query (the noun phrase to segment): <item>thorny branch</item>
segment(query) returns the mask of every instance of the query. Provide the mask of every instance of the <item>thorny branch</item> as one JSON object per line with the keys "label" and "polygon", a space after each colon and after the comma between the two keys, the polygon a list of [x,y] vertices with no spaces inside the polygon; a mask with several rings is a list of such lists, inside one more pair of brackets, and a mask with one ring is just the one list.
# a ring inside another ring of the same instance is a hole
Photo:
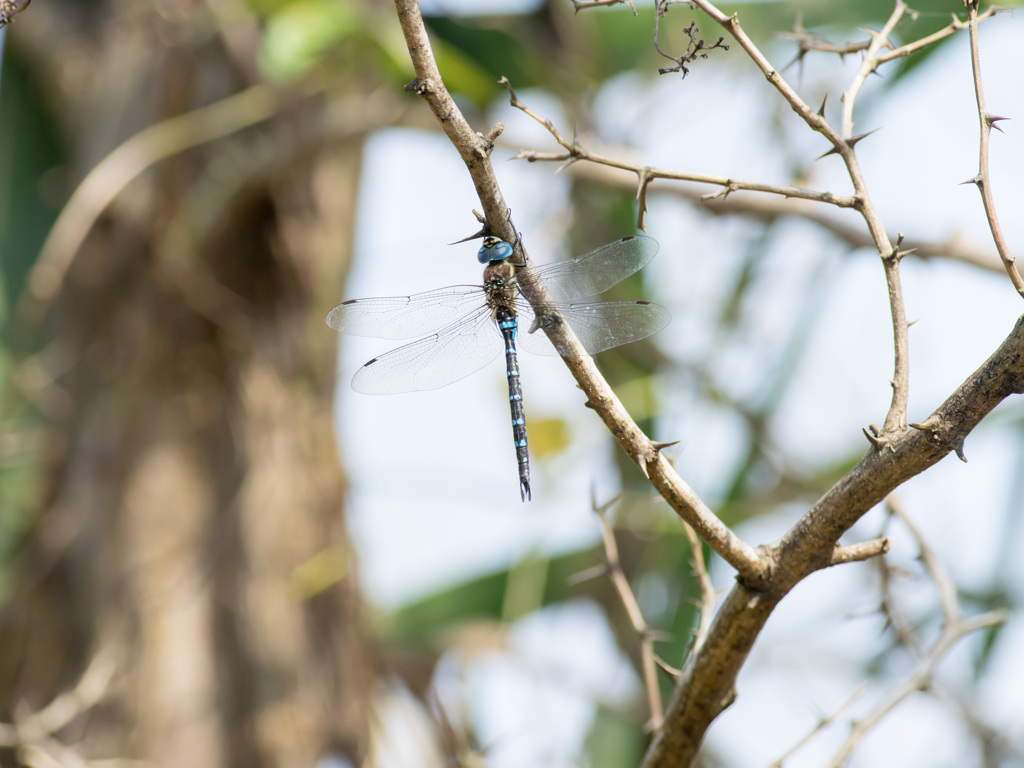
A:
{"label": "thorny branch", "polygon": [[[841,57],[866,50],[871,44],[872,40],[836,44],[818,35],[808,32],[802,25],[798,17],[792,32],[779,34],[780,37],[797,42],[799,50],[796,56],[785,68],[804,58],[809,52],[833,53]],[[886,41],[887,52],[880,52],[875,58],[876,65],[905,57],[956,33],[968,27],[968,23],[953,16],[951,23],[945,27],[924,37],[897,47],[890,42]],[[977,16],[978,23],[989,18],[1006,9],[995,6],[991,6]],[[915,16],[915,12],[908,10],[908,14]]]}
{"label": "thorny branch", "polygon": [[1007,118],[994,115],[987,111],[983,90],[978,39],[978,12],[979,0],[963,0],[968,13],[968,24],[973,78],[980,128],[979,151],[979,170],[975,177],[965,183],[975,183],[981,193],[983,205],[994,243],[1008,275],[1018,293],[1024,298],[1024,282],[1015,264],[1015,258],[1009,251],[997,215],[991,187],[991,177],[989,169],[989,145],[992,128],[1000,129],[996,123]]}
{"label": "thorny branch", "polygon": [[881,50],[886,47],[892,48],[889,37],[902,17],[908,9],[903,0],[897,0],[895,9],[886,23],[880,31],[866,30],[870,37],[870,41],[863,55],[861,65],[850,86],[843,95],[842,102],[843,106],[842,110],[841,133],[847,140],[853,136],[853,110],[856,99],[862,87],[870,75],[876,71],[879,62],[878,58]]}
{"label": "thorny branch", "polygon": [[[899,274],[899,259],[889,240],[879,215],[870,196],[867,184],[854,151],[854,145],[865,136],[852,136],[845,132],[837,133],[820,113],[813,111],[770,63],[740,26],[736,15],[728,16],[723,13],[708,0],[693,0],[694,4],[725,28],[737,41],[770,82],[810,128],[826,137],[833,146],[828,154],[837,153],[843,161],[854,187],[855,208],[862,216],[870,232],[877,252],[883,261],[889,296],[894,338],[894,368],[892,400],[881,431],[884,440],[906,429],[906,413],[909,383],[909,358],[906,320]],[[873,34],[866,61],[885,44],[885,34]],[[897,0],[897,6],[890,21],[893,25],[907,8],[901,0]],[[852,114],[853,104],[859,86],[850,88],[850,97],[843,107]]]}
{"label": "thorny branch", "polygon": [[[765,221],[786,217],[798,218],[816,225],[853,249],[873,248],[873,242],[863,228],[847,223],[810,200],[786,198],[774,196],[704,194],[693,188],[680,185],[663,187],[659,192],[701,206],[701,210],[714,215],[739,215]],[[957,234],[945,241],[903,240],[903,250],[919,260],[942,259],[961,262],[993,273],[1004,274],[1002,263],[994,252],[983,251],[973,247]],[[615,167],[593,163],[575,163],[566,171],[574,176],[607,186],[624,190],[634,190],[636,185]]]}
{"label": "thorny branch", "polygon": [[[579,350],[576,354],[562,359],[588,398],[588,404],[602,420],[620,445],[680,517],[692,526],[707,543],[736,569],[745,582],[758,585],[765,576],[765,564],[757,551],[733,533],[683,480],[665,458],[657,445],[636,424],[567,326],[561,324],[545,331],[556,336],[559,347]],[[490,230],[510,243],[518,241],[490,161],[493,145],[471,129],[445,87],[433,56],[417,3],[413,0],[394,0],[417,78],[406,87],[424,98],[462,158],[473,179]],[[549,300],[542,283],[526,285],[537,301],[543,304]],[[517,257],[529,265],[529,260],[520,240],[516,250]],[[520,280],[533,281],[529,270],[525,270]]]}
{"label": "thorny branch", "polygon": [[511,105],[525,113],[544,127],[566,152],[557,154],[520,150],[514,159],[524,159],[530,162],[563,162],[560,170],[582,160],[598,165],[628,171],[637,176],[636,200],[640,201],[637,228],[644,229],[647,191],[652,181],[659,179],[696,182],[721,187],[716,191],[703,196],[704,201],[728,197],[731,193],[742,190],[767,193],[789,198],[804,199],[833,205],[840,208],[855,208],[858,200],[850,196],[840,196],[797,187],[771,185],[722,177],[671,171],[626,162],[592,153],[583,147],[575,137],[570,141],[559,132],[551,121],[540,116],[520,100],[507,79],[503,77],[499,82],[504,84],[509,93]]}

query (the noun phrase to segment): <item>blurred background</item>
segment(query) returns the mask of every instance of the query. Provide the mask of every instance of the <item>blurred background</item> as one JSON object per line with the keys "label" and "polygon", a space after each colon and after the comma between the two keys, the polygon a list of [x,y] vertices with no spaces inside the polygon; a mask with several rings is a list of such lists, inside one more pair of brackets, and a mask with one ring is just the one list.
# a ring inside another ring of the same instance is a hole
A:
{"label": "blurred background", "polygon": [[[403,294],[480,281],[475,242],[450,245],[478,230],[471,179],[425,105],[401,87],[414,77],[391,4],[356,0],[160,0],[150,3],[37,0],[0,31],[0,766],[139,761],[158,766],[638,766],[648,739],[638,640],[606,576],[595,506],[622,495],[610,510],[625,570],[666,664],[681,667],[697,620],[692,555],[680,525],[608,436],[559,360],[520,355],[534,479],[532,504],[520,503],[501,361],[442,390],[381,398],[349,389],[356,368],[399,343],[337,336],[323,318],[342,299]],[[644,220],[660,254],[616,296],[658,301],[674,322],[655,337],[599,356],[598,363],[630,412],[655,440],[680,442],[669,451],[686,481],[751,545],[774,541],[869,448],[861,428],[883,421],[891,394],[892,340],[884,273],[856,214],[744,193],[702,202],[716,188],[655,182]],[[510,104],[497,78],[506,75],[526,105],[591,151],[657,168],[850,194],[849,180],[821,137],[811,134],[735,45],[662,77],[650,3],[575,12],[569,0],[422,2],[441,73],[475,129],[506,125],[493,159],[516,226],[537,263],[567,258],[636,231],[635,176],[584,164],[509,162],[521,148],[558,151],[548,132]],[[1021,304],[998,263],[976,189],[978,129],[966,32],[884,67],[857,98],[855,134],[881,128],[856,148],[884,224],[920,247],[902,263],[911,346],[910,422],[921,422],[1007,337]],[[956,582],[965,614],[1006,607],[1011,619],[945,653],[927,690],[907,698],[860,741],[850,766],[1021,765],[1024,740],[1023,594],[1024,410],[1008,400],[968,438],[965,465],[951,456],[898,491],[900,505]],[[857,699],[785,765],[820,765],[913,671],[942,626],[937,594],[910,530],[877,508],[848,537],[893,536],[887,560],[815,573],[780,605],[739,680],[739,698],[709,730],[703,765],[770,766],[855,693]],[[862,40],[890,16],[891,2],[756,2],[726,6],[804,98],[839,126],[840,99],[861,59],[814,53],[796,61],[795,23],[836,43]],[[1011,251],[1024,242],[1024,146],[1016,120],[1024,113],[1024,26],[1012,10],[982,24],[980,49],[989,111],[1012,118],[992,140],[992,184]],[[928,0],[894,30],[897,46],[944,28],[962,3]],[[660,22],[661,50],[683,54],[693,18],[710,45],[721,32],[682,4]],[[729,589],[733,571],[710,558],[715,587]]]}

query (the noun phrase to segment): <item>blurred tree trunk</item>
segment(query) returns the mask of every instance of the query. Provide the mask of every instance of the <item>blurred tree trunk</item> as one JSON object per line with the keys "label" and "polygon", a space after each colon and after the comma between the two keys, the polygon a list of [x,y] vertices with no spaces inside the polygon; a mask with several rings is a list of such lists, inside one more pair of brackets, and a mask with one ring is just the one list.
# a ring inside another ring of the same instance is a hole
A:
{"label": "blurred tree trunk", "polygon": [[[306,104],[255,132],[191,150],[154,167],[116,199],[77,254],[50,312],[50,336],[41,360],[54,381],[39,401],[51,422],[47,478],[34,533],[23,553],[13,594],[0,619],[0,706],[3,720],[23,718],[75,684],[92,658],[113,659],[114,675],[99,705],[81,713],[59,736],[85,758],[137,758],[162,766],[311,766],[325,753],[338,752],[357,764],[366,752],[373,665],[342,506],[344,486],[331,427],[336,338],[323,324],[323,311],[337,298],[348,263],[361,149],[358,139],[318,154],[296,139],[296,125],[315,125],[326,114],[321,104]],[[50,92],[65,122],[76,179],[138,128],[199,107],[247,84],[221,37],[191,47],[165,43],[175,30],[168,5],[93,20],[90,32],[59,28],[62,20],[41,10],[32,21],[65,36],[51,37],[46,51],[69,53],[52,67],[87,66],[94,77],[83,91],[81,73]]]}

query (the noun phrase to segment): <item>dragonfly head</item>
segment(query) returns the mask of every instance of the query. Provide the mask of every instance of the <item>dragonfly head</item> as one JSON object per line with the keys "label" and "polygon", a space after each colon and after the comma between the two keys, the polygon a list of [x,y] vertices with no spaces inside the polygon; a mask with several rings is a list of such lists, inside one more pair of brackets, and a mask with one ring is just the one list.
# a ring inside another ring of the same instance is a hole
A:
{"label": "dragonfly head", "polygon": [[499,261],[509,258],[513,252],[512,246],[497,237],[489,236],[484,239],[482,245],[477,254],[478,261],[482,264]]}

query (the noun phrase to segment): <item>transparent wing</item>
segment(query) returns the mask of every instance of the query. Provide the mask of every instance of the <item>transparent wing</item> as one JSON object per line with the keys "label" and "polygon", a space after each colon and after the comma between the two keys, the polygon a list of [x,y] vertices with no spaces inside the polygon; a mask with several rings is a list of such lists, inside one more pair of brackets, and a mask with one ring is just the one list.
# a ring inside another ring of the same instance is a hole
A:
{"label": "transparent wing", "polygon": [[[553,302],[570,302],[586,297],[599,295],[630,275],[636,272],[652,260],[659,250],[658,242],[650,237],[638,235],[621,239],[605,245],[572,260],[536,268],[534,273],[543,280]],[[520,284],[522,292],[530,298],[530,293]]]}
{"label": "transparent wing", "polygon": [[341,332],[359,336],[392,339],[409,338],[438,330],[485,304],[485,296],[481,286],[458,285],[407,296],[349,300],[333,308],[326,317],[327,325]]}
{"label": "transparent wing", "polygon": [[539,354],[571,356],[568,349],[557,349],[543,330],[543,325],[559,322],[558,315],[571,326],[577,337],[589,353],[594,354],[648,337],[667,326],[671,318],[669,312],[659,305],[643,301],[635,301],[564,304],[553,305],[558,314],[547,314],[538,322],[531,307],[521,300],[517,304],[520,321],[519,345],[528,351]]}
{"label": "transparent wing", "polygon": [[352,386],[355,391],[367,394],[391,394],[436,389],[463,378],[481,368],[500,354],[504,348],[500,334],[492,321],[489,308],[480,307],[476,312],[431,335],[388,352],[367,362],[353,377]]}

